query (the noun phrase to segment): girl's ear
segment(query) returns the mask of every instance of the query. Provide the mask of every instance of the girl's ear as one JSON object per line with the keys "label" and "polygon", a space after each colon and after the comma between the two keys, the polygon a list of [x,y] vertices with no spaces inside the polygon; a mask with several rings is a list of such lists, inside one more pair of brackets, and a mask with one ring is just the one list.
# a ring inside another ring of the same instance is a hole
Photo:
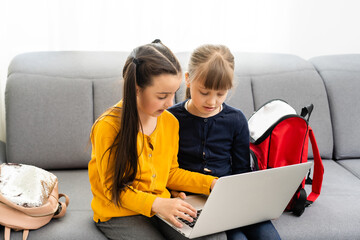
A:
{"label": "girl's ear", "polygon": [[186,87],[189,88],[190,86],[189,72],[186,72],[185,75],[185,79]]}

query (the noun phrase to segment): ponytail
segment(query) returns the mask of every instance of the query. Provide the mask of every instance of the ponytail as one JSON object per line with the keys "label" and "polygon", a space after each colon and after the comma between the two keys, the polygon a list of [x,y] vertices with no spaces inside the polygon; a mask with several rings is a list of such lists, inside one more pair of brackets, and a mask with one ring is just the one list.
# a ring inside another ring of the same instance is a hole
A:
{"label": "ponytail", "polygon": [[120,192],[125,189],[126,186],[131,185],[134,180],[137,173],[137,164],[138,166],[137,157],[137,137],[139,130],[139,115],[137,110],[136,97],[137,66],[138,66],[136,58],[133,58],[133,62],[129,62],[128,66],[124,68],[123,76],[126,81],[124,81],[122,114],[121,115],[121,125],[120,130],[113,145],[116,145],[114,157],[117,159],[127,159],[127,161],[115,161],[114,175],[113,179],[112,198],[113,202],[117,205],[121,204],[119,191]]}

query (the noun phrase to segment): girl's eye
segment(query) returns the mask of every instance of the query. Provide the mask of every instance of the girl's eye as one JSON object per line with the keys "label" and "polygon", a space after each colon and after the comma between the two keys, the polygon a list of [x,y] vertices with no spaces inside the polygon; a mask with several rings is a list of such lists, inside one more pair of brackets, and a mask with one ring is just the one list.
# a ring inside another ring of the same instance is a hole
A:
{"label": "girl's eye", "polygon": [[199,91],[200,93],[201,94],[205,96],[209,94],[206,92]]}
{"label": "girl's eye", "polygon": [[167,96],[161,97],[159,95],[158,99],[161,100],[163,100],[167,98]]}

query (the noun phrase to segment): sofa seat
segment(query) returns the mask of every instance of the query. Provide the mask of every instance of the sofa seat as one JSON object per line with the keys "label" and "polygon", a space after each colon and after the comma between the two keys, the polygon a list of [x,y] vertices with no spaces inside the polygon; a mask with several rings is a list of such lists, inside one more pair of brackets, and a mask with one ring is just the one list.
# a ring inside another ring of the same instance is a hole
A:
{"label": "sofa seat", "polygon": [[[280,218],[273,221],[274,224],[282,239],[291,240],[328,239],[359,239],[360,233],[360,218],[360,204],[358,204],[360,197],[360,179],[348,171],[343,166],[332,160],[323,160],[324,168],[324,176],[321,194],[317,200],[310,207],[306,208],[302,216],[298,217],[288,212],[283,213]],[[306,186],[307,195],[311,192],[311,188]]]}

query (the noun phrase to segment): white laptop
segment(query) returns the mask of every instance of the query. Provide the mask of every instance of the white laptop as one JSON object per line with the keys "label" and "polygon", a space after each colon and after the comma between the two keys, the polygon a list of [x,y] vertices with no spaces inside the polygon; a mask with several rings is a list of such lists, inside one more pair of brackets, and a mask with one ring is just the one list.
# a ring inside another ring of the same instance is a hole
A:
{"label": "white laptop", "polygon": [[313,163],[309,162],[299,164],[229,176],[219,178],[214,188],[209,196],[201,195],[189,195],[185,201],[189,202],[196,209],[201,211],[193,227],[191,227],[182,222],[183,228],[177,228],[169,222],[158,215],[161,219],[188,238],[194,238],[219,232],[277,218],[281,215]]}

